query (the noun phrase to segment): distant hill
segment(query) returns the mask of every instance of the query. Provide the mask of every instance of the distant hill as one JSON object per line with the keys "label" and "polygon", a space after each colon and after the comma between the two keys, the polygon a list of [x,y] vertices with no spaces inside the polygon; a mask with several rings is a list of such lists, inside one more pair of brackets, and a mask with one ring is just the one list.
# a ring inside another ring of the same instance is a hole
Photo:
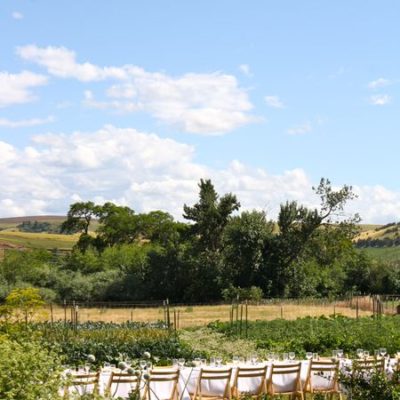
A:
{"label": "distant hill", "polygon": [[41,215],[37,216],[12,217],[8,218],[0,218],[0,256],[1,254],[1,250],[16,249],[38,248],[39,249],[52,249],[56,248],[62,250],[70,250],[78,239],[79,235],[66,235],[53,233],[43,232],[38,233],[22,232],[19,231],[18,226],[25,222],[37,222],[42,223],[46,222],[52,226],[61,225],[66,218],[66,216],[47,215]]}
{"label": "distant hill", "polygon": [[354,240],[357,247],[381,247],[396,246],[400,246],[400,223],[393,222],[385,225],[376,225],[371,226],[367,229],[362,230],[358,236]]}

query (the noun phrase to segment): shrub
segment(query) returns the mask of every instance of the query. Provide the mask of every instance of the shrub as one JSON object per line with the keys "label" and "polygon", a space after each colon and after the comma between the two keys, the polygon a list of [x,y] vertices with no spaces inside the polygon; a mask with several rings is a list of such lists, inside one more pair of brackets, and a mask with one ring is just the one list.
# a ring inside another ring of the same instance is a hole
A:
{"label": "shrub", "polygon": [[58,391],[62,384],[60,359],[55,353],[47,351],[37,344],[28,342],[20,343],[6,339],[3,339],[0,343],[0,398],[3,400],[26,400],[49,399],[59,399]]}

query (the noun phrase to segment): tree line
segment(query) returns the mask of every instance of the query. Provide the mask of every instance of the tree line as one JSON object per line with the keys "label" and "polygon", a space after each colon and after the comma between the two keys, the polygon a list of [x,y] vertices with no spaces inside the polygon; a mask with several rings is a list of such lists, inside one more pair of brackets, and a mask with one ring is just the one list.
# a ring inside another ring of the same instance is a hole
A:
{"label": "tree line", "polygon": [[[230,193],[219,196],[210,180],[201,180],[199,184],[199,198],[195,204],[182,206],[184,222],[177,221],[169,214],[160,210],[147,213],[136,213],[131,208],[110,203],[99,205],[89,202],[72,203],[62,227],[63,232],[80,232],[80,238],[70,254],[60,254],[56,251],[7,251],[0,265],[0,298],[5,298],[13,288],[32,286],[39,288],[46,299],[54,301],[72,300],[91,301],[128,301],[169,299],[175,302],[207,302],[235,298],[270,297],[340,296],[349,293],[400,293],[400,277],[399,264],[381,264],[354,248],[352,240],[357,233],[358,215],[345,216],[345,205],[355,197],[350,185],[334,190],[329,180],[321,179],[320,184],[313,189],[320,200],[319,208],[309,208],[292,201],[281,204],[277,220],[273,221],[262,211],[240,211],[240,202],[234,194]],[[92,228],[94,221],[97,229]]]}

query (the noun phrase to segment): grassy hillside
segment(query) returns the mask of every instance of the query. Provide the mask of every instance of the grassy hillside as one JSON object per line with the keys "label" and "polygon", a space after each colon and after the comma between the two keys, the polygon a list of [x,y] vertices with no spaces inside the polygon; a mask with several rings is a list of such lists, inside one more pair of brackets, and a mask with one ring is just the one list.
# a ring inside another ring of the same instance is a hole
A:
{"label": "grassy hillside", "polygon": [[58,249],[67,250],[71,249],[78,239],[79,234],[73,235],[66,235],[50,233],[40,233],[20,232],[17,227],[17,226],[26,221],[31,221],[46,222],[55,225],[59,225],[67,218],[64,216],[44,215],[46,216],[32,216],[5,218],[0,218],[0,249],[9,248],[28,248],[51,249],[57,248]]}
{"label": "grassy hillside", "polygon": [[58,249],[67,250],[71,249],[78,239],[80,234],[71,235],[67,235],[43,233],[32,233],[4,230],[0,232],[0,247],[5,244],[4,248],[9,246],[6,244],[10,244],[18,248],[28,248],[51,249],[57,248]]}

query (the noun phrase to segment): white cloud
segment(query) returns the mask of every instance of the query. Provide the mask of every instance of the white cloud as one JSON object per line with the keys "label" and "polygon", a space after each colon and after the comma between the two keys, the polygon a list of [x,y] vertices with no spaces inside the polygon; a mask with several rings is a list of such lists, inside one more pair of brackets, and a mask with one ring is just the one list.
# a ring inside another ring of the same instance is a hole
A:
{"label": "white cloud", "polygon": [[391,101],[391,96],[390,96],[386,94],[377,94],[379,95],[374,95],[369,98],[370,103],[374,105],[378,105],[381,106],[389,104]]}
{"label": "white cloud", "polygon": [[44,85],[48,82],[45,76],[26,71],[24,71],[18,74],[11,74],[7,72],[0,72],[0,108],[15,104],[19,104],[29,102],[36,99],[30,90],[31,88]]}
{"label": "white cloud", "polygon": [[130,82],[114,85],[108,89],[107,94],[113,101],[100,102],[90,98],[92,106],[103,109],[108,108],[124,112],[141,111],[147,112],[157,119],[166,124],[175,126],[186,132],[207,135],[216,135],[226,133],[257,120],[254,116],[249,114],[252,106],[245,91],[238,86],[238,82],[234,76],[219,73],[207,74],[199,74],[189,73],[176,78],[160,73],[152,73],[137,69],[133,69],[129,71],[131,77]]}
{"label": "white cloud", "polygon": [[290,135],[300,135],[308,133],[312,131],[312,126],[310,122],[306,122],[302,124],[297,126],[292,127],[287,130],[287,133]]}
{"label": "white cloud", "polygon": [[368,83],[368,88],[373,89],[375,89],[385,87],[390,85],[393,83],[389,80],[384,78],[379,78],[375,80]]}
{"label": "white cloud", "polygon": [[52,116],[48,116],[47,118],[35,118],[23,120],[11,120],[4,118],[0,118],[0,127],[13,128],[19,128],[36,126],[50,123],[54,121],[56,119]]}
{"label": "white cloud", "polygon": [[247,64],[241,64],[240,66],[239,64],[239,69],[244,75],[248,77],[252,77],[253,75],[250,69],[250,66]]}
{"label": "white cloud", "polygon": [[[76,132],[68,134],[55,133],[35,136],[31,146],[19,150],[6,142],[0,142],[0,184],[2,188],[0,195],[0,216],[43,214],[65,214],[71,202],[91,200],[98,202],[112,201],[118,204],[127,205],[139,212],[162,209],[181,219],[183,203],[192,204],[198,199],[198,183],[201,178],[211,178],[218,193],[234,192],[238,197],[243,209],[266,209],[270,217],[276,217],[280,203],[289,200],[296,200],[305,205],[313,207],[318,205],[318,199],[310,188],[314,184],[302,169],[293,169],[274,176],[264,169],[251,167],[235,160],[222,169],[213,169],[194,161],[195,155],[193,146],[130,129],[120,129],[110,125],[93,132]],[[382,223],[397,220],[400,216],[400,192],[390,191],[382,186],[368,187],[354,187],[360,197],[351,205],[349,211],[360,212],[365,221]]]}
{"label": "white cloud", "polygon": [[269,107],[281,109],[285,107],[284,103],[281,100],[278,96],[274,96],[270,95],[271,96],[265,96],[265,98],[264,98],[266,103]]}
{"label": "white cloud", "polygon": [[21,12],[15,11],[13,12],[12,13],[12,18],[18,20],[20,20],[24,18],[24,16]]}
{"label": "white cloud", "polygon": [[88,106],[100,109],[107,109],[124,112],[135,112],[140,111],[148,113],[158,120],[166,124],[174,126],[186,132],[207,135],[214,135],[223,134],[258,120],[250,112],[253,107],[245,90],[238,85],[237,77],[219,72],[211,73],[189,73],[176,77],[163,73],[149,72],[137,66],[131,65],[125,65],[121,67],[100,67],[88,62],[78,63],[74,52],[62,47],[49,47],[41,48],[34,45],[30,45],[17,48],[17,54],[26,60],[34,62],[46,68],[49,73],[55,76],[63,78],[73,78],[86,82],[113,79],[119,82],[110,86],[106,92],[106,96],[114,100],[96,100],[90,90],[86,93],[84,103]]}
{"label": "white cloud", "polygon": [[99,67],[88,62],[80,64],[76,62],[76,53],[63,47],[54,47],[50,46],[43,48],[33,45],[18,47],[16,51],[19,56],[25,60],[34,62],[46,68],[51,75],[63,78],[74,78],[85,82],[94,81],[98,81],[111,78],[118,79],[126,79],[126,73],[123,68],[107,67]]}

